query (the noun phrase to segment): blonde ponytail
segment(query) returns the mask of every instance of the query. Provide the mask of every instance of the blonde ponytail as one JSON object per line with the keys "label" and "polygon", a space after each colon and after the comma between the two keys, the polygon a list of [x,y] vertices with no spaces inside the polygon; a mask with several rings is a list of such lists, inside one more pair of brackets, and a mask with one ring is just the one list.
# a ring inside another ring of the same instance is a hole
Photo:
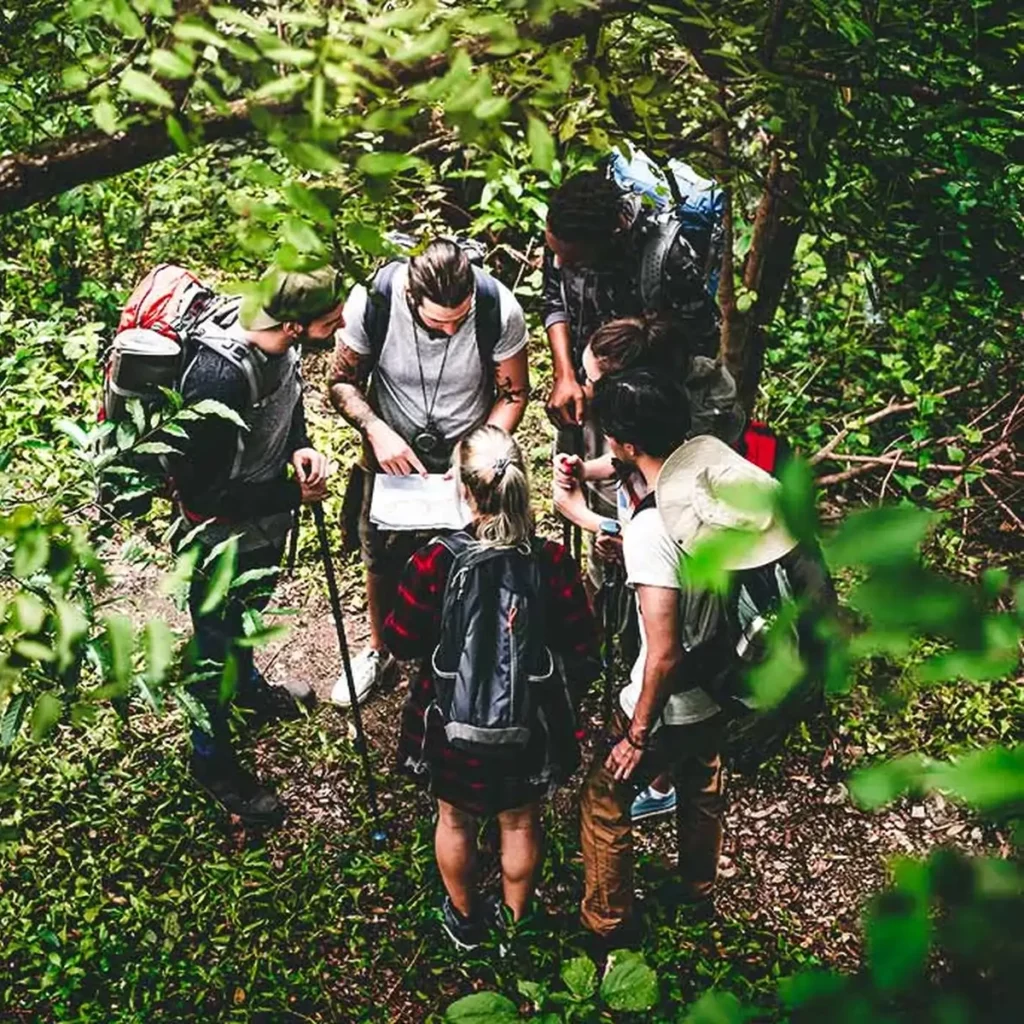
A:
{"label": "blonde ponytail", "polygon": [[530,502],[530,485],[528,472],[520,449],[512,437],[498,426],[485,425],[474,430],[461,441],[456,450],[455,465],[457,474],[476,511],[475,532],[478,543],[484,546],[513,547],[531,543],[534,532],[534,524]]}

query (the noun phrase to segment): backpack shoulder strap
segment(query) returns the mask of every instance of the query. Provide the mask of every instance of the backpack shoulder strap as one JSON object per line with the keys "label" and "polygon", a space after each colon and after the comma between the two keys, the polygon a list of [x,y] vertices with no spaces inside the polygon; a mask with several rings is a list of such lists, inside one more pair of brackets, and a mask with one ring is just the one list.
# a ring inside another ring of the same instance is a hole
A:
{"label": "backpack shoulder strap", "polygon": [[660,218],[651,236],[643,247],[640,263],[640,284],[641,300],[645,310],[655,311],[660,307],[665,264],[669,253],[682,231],[681,221],[676,217]]}
{"label": "backpack shoulder strap", "polygon": [[642,499],[635,509],[633,515],[634,517],[644,510],[655,508],[657,507],[656,497],[656,493],[652,490]]}
{"label": "backpack shoulder strap", "polygon": [[[215,352],[243,373],[249,388],[250,407],[255,408],[263,398],[263,369],[266,357],[256,348],[219,331],[199,330],[194,333],[195,343]],[[185,371],[186,376],[194,362],[194,357]]]}
{"label": "backpack shoulder strap", "polygon": [[383,267],[376,273],[367,291],[367,301],[363,321],[364,331],[369,342],[372,364],[377,364],[387,336],[389,326],[394,275],[406,261],[394,260]]}
{"label": "backpack shoulder strap", "polygon": [[497,281],[489,274],[478,267],[473,266],[476,290],[475,295],[476,308],[475,317],[476,338],[481,360],[486,371],[491,366],[494,352],[501,335],[501,322],[500,295]]}
{"label": "backpack shoulder strap", "polygon": [[465,530],[459,530],[449,534],[440,534],[431,538],[430,544],[440,544],[444,547],[456,558],[467,550],[471,544],[473,539],[471,535]]}

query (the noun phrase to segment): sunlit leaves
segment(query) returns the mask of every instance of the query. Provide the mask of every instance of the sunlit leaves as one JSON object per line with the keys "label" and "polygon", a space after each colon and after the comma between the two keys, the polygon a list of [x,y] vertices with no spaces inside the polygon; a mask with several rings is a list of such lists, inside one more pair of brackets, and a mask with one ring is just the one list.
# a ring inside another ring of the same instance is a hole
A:
{"label": "sunlit leaves", "polygon": [[129,68],[123,74],[120,81],[120,87],[122,91],[132,98],[140,102],[167,108],[174,108],[174,100],[167,90],[150,76],[133,68]]}
{"label": "sunlit leaves", "polygon": [[546,173],[551,173],[555,156],[555,144],[549,129],[540,118],[531,115],[528,120],[527,138],[533,165]]}

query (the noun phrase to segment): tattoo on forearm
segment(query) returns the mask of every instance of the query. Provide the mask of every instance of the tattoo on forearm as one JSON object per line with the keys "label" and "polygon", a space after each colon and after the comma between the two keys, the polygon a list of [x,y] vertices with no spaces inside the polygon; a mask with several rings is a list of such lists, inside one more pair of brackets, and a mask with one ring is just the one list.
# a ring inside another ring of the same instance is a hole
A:
{"label": "tattoo on forearm", "polygon": [[521,403],[525,405],[529,398],[529,385],[517,387],[510,375],[502,375],[500,370],[495,370],[495,392],[496,402],[504,402],[510,404]]}
{"label": "tattoo on forearm", "polygon": [[340,341],[336,347],[332,360],[329,378],[329,394],[334,407],[350,424],[364,431],[377,418],[364,393],[370,369],[370,357],[356,352]]}

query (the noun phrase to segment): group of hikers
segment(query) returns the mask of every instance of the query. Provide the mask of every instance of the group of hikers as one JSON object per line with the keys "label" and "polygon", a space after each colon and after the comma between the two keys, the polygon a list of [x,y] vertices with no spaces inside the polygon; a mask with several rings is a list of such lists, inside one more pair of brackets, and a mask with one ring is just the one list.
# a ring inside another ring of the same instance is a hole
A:
{"label": "group of hikers", "polygon": [[[265,607],[297,508],[323,500],[330,484],[328,460],[307,437],[298,349],[333,347],[328,390],[333,407],[362,437],[362,456],[348,478],[342,511],[365,565],[369,639],[331,695],[339,705],[368,699],[405,660],[419,663],[411,675],[397,743],[398,768],[429,785],[438,809],[434,850],[444,887],[443,927],[459,948],[473,948],[492,930],[530,913],[542,854],[540,804],[580,766],[578,702],[600,673],[602,632],[616,635],[629,671],[590,763],[578,802],[585,877],[581,922],[608,948],[631,941],[636,926],[631,825],[646,816],[675,811],[679,841],[675,900],[700,904],[712,895],[722,840],[724,714],[710,683],[737,655],[723,596],[687,585],[680,563],[717,529],[742,529],[748,538],[727,568],[739,573],[765,566],[790,575],[795,589],[827,598],[830,587],[817,559],[796,544],[770,510],[743,511],[727,495],[739,485],[771,490],[780,447],[770,433],[747,424],[732,378],[716,359],[719,317],[709,280],[711,261],[680,231],[666,232],[667,215],[628,190],[603,166],[571,176],[550,195],[543,269],[543,321],[551,349],[554,382],[546,410],[556,430],[552,484],[556,509],[588,537],[586,579],[565,545],[536,537],[528,461],[513,436],[530,399],[526,316],[511,290],[476,264],[456,240],[435,239],[409,258],[390,262],[344,298],[334,269],[273,274],[257,310],[222,302],[187,325],[197,340],[179,386],[187,404],[213,398],[238,414],[195,420],[172,471],[174,492],[193,538],[209,553],[231,535],[238,537],[237,584],[216,608],[206,601],[212,558],[200,558],[188,601],[196,634],[188,653],[208,723],[194,727],[191,768],[196,780],[228,810],[250,823],[280,821],[283,805],[235,756],[224,675],[233,677],[233,702],[258,722],[292,715],[314,699],[308,685],[268,685],[240,638],[247,613]],[[377,474],[408,475],[451,474],[470,515],[464,531],[385,530],[370,517]],[[478,891],[478,832],[483,817],[498,819],[502,892],[486,897]]]}

